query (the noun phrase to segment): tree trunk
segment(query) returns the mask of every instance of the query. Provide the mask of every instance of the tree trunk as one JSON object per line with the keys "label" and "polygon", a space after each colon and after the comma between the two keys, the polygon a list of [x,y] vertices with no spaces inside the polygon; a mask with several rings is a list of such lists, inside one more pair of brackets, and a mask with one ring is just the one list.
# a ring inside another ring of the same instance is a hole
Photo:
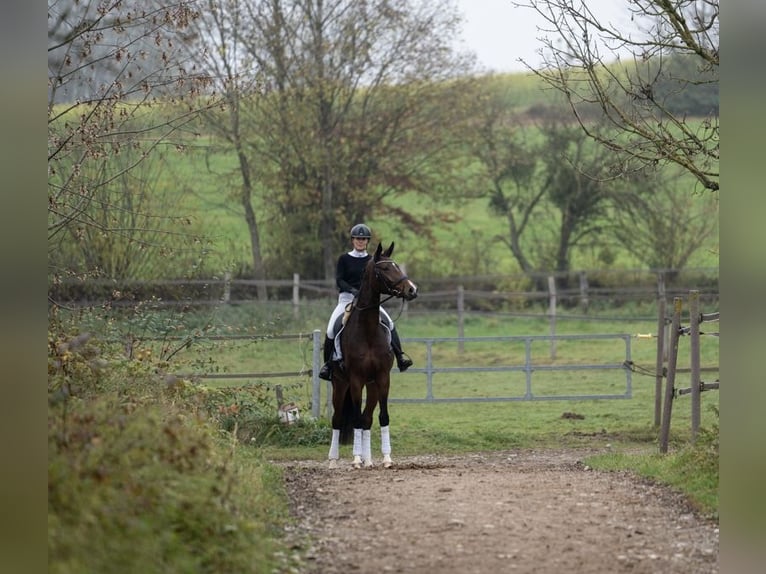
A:
{"label": "tree trunk", "polygon": [[261,250],[258,225],[252,205],[252,181],[250,175],[249,164],[238,137],[236,141],[237,150],[242,178],[242,192],[241,199],[250,238],[253,263],[253,278],[261,282],[257,284],[257,298],[261,301],[265,301],[269,298],[265,284],[265,272]]}

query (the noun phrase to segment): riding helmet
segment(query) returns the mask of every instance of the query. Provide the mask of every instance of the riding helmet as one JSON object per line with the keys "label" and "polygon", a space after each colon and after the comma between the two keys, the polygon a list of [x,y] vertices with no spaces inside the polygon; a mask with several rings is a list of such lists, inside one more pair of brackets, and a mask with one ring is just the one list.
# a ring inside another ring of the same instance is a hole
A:
{"label": "riding helmet", "polygon": [[364,224],[360,223],[353,226],[351,230],[350,234],[352,238],[363,238],[370,239],[372,235],[369,227]]}

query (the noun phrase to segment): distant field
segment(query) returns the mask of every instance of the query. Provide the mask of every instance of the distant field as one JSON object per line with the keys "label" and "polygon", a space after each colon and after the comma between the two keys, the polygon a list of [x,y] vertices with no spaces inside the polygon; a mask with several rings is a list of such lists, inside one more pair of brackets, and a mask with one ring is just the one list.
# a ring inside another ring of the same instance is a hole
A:
{"label": "distant field", "polygon": [[[490,212],[486,199],[466,199],[458,203],[430,201],[413,195],[397,197],[398,207],[416,216],[430,214],[437,210],[447,214],[448,222],[431,228],[428,236],[404,229],[397,223],[371,217],[367,222],[384,242],[396,241],[396,260],[415,267],[422,276],[514,274],[520,270],[509,249],[500,239],[507,236],[506,222]],[[240,183],[237,179],[234,160],[225,153],[217,152],[208,157],[204,149],[195,149],[183,155],[171,156],[162,177],[172,179],[175,186],[184,192],[185,213],[196,223],[195,229],[209,240],[211,256],[206,263],[211,273],[222,273],[226,268],[235,269],[252,265],[249,237],[238,195]],[[689,263],[688,267],[718,267],[718,245],[716,236],[707,247],[700,250]],[[597,258],[598,248],[574,250],[572,264],[573,269],[597,269],[604,266]],[[642,267],[633,258],[613,245],[616,256],[613,267],[628,269]],[[268,224],[261,229],[264,246],[268,250]],[[256,200],[256,215],[266,213]]]}

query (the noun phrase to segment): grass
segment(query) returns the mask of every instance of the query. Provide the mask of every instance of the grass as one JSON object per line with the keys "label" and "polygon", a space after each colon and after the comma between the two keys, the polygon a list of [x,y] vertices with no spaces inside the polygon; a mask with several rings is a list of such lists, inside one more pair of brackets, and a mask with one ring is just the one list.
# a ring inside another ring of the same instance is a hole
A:
{"label": "grass", "polygon": [[[658,455],[659,429],[654,426],[655,376],[640,371],[632,374],[632,398],[616,400],[595,399],[534,401],[423,403],[394,402],[398,399],[426,397],[426,375],[414,371],[425,364],[425,344],[406,339],[455,337],[457,326],[450,315],[400,317],[399,326],[408,352],[415,360],[415,368],[406,374],[393,373],[390,411],[394,456],[537,448],[606,448],[610,454],[587,460],[593,468],[628,469],[680,489],[705,513],[717,514],[717,468],[707,462],[700,474],[699,451],[691,443],[691,408],[688,394],[675,400],[670,437],[670,454]],[[261,389],[272,412],[276,412],[275,384],[282,383],[285,399],[297,403],[304,418],[288,431],[278,430],[260,420],[250,421],[269,430],[250,431],[259,450],[267,460],[326,459],[330,432],[328,419],[310,420],[312,392],[309,374],[283,379],[237,380],[240,389]],[[307,372],[311,367],[311,341],[287,341],[264,338],[256,343],[238,343],[231,352],[215,352],[232,369],[290,370]],[[633,310],[637,320],[626,316],[596,321],[579,318],[558,321],[557,332],[564,334],[630,334],[632,360],[650,374],[655,369],[656,339],[637,338],[633,335],[654,332],[657,322],[645,311]],[[463,373],[438,373],[433,376],[433,390],[436,397],[473,397],[524,396],[524,373]],[[623,370],[538,372],[533,375],[534,394],[557,393],[624,393],[626,382]],[[550,359],[548,342],[542,343],[532,361],[539,364],[621,363],[626,353],[623,339],[558,341],[555,360]],[[438,366],[518,364],[525,354],[520,343],[467,343],[461,355],[456,341],[436,344],[433,359]],[[542,335],[549,333],[548,321],[537,318],[475,315],[466,320],[464,330],[467,337]],[[703,393],[702,426],[704,433],[717,428],[718,392]],[[718,365],[718,338],[702,338],[702,366]],[[688,340],[681,339],[678,367],[689,366]],[[687,374],[678,374],[677,386],[687,386]],[[379,449],[379,435],[373,431],[373,449]],[[322,383],[321,405],[327,400],[326,385]],[[712,381],[716,373],[702,373],[704,378]],[[309,331],[306,325],[294,325]]]}
{"label": "grass", "polygon": [[[102,311],[72,317],[77,333],[65,334],[64,321],[49,339],[49,571],[60,574],[111,571],[261,572],[273,570],[277,561],[290,560],[279,534],[290,520],[279,468],[272,462],[301,459],[326,460],[331,430],[327,418],[312,419],[311,338],[281,339],[273,335],[288,332],[307,334],[324,324],[324,309],[312,309],[303,317],[252,305],[181,314],[155,311],[117,319]],[[393,456],[466,453],[531,448],[595,448],[605,453],[586,460],[592,467],[607,470],[626,469],[681,490],[702,511],[717,517],[718,392],[703,394],[702,439],[691,445],[689,396],[679,398],[674,408],[669,455],[658,455],[658,429],[653,427],[654,377],[634,374],[632,399],[422,403],[393,402],[390,407]],[[496,397],[523,390],[523,382],[505,373],[436,373],[433,390],[437,396]],[[487,342],[466,345],[462,355],[456,342],[445,342],[433,355],[440,365],[482,365],[518,362],[524,355],[518,344]],[[558,345],[555,360],[544,343],[532,360],[537,364],[619,363],[624,357],[624,347],[582,339]],[[599,385],[615,392],[625,387],[625,373],[618,370],[599,373],[540,371],[533,374],[533,388],[581,392]],[[465,321],[465,336],[547,335],[550,326],[545,320],[498,315],[472,315]],[[557,332],[574,334],[652,332],[653,319],[631,319],[628,313],[615,318],[560,320]],[[404,339],[450,337],[456,334],[454,317],[436,314],[400,316],[399,327]],[[424,397],[426,376],[414,371],[392,374],[392,398]],[[288,377],[249,376],[242,380],[197,381],[173,376],[177,372],[247,372],[292,372]],[[277,418],[277,385],[286,402],[296,402],[303,417],[294,425],[283,425]],[[654,368],[654,339],[631,339],[635,363]],[[717,339],[702,340],[703,365],[718,365]],[[418,368],[424,364],[424,342],[405,343]],[[205,339],[204,334],[242,333],[251,338],[233,341]],[[125,333],[152,339],[138,341],[126,356]],[[373,452],[380,452],[376,420],[372,437]],[[688,345],[682,345],[679,366],[688,363]],[[350,456],[350,447],[343,446],[341,456]]]}

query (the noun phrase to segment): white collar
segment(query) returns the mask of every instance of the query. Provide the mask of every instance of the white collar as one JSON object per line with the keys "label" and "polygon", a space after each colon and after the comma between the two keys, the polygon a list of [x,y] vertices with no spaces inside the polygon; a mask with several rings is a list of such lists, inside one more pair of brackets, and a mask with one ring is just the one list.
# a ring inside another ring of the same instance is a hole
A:
{"label": "white collar", "polygon": [[353,250],[347,253],[351,256],[359,258],[365,257],[368,255],[367,251],[361,251]]}

